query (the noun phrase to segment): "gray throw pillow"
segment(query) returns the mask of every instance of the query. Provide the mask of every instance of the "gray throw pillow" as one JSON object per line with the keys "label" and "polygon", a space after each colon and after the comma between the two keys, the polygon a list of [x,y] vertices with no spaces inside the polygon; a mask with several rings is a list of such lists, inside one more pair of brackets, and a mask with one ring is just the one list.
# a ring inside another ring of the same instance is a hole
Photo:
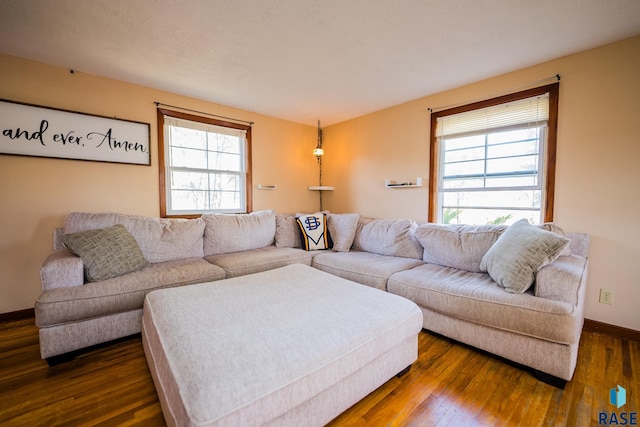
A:
{"label": "gray throw pillow", "polygon": [[554,261],[570,243],[570,239],[529,224],[527,220],[523,219],[510,226],[497,240],[482,258],[480,265],[480,269],[489,273],[492,279],[508,292],[515,293],[523,293],[533,284],[537,271]]}
{"label": "gray throw pillow", "polygon": [[148,261],[144,257],[136,241],[123,225],[119,224],[111,227],[67,234],[63,235],[63,243],[70,251],[80,257],[83,261],[85,277],[87,282],[94,282],[108,279],[138,270],[149,265]]}

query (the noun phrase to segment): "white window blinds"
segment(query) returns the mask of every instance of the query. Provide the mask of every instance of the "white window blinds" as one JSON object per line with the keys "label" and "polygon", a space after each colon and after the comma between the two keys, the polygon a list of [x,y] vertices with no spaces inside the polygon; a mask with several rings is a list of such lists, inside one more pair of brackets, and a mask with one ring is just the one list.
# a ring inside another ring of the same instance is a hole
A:
{"label": "white window blinds", "polygon": [[493,129],[507,128],[516,126],[520,127],[545,125],[549,115],[549,109],[548,94],[538,96],[489,107],[447,116],[439,117],[437,133],[438,137],[449,137],[454,135],[459,136],[481,132]]}

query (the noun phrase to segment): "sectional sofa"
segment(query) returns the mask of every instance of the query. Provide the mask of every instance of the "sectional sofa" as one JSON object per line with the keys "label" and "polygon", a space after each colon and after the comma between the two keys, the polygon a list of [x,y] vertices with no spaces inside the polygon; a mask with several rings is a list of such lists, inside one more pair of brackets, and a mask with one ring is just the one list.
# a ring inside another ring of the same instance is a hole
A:
{"label": "sectional sofa", "polygon": [[582,324],[588,265],[589,236],[578,233],[566,233],[554,224],[534,226],[520,222],[510,226],[446,226],[400,219],[373,219],[354,214],[319,213],[315,216],[323,221],[331,250],[309,250],[308,240],[294,214],[278,214],[270,210],[240,215],[212,214],[189,220],[164,219],[111,213],[72,213],[66,218],[64,228],[55,233],[54,249],[41,267],[42,293],[35,303],[36,323],[39,329],[41,357],[53,363],[80,349],[140,332],[144,297],[153,290],[214,281],[270,270],[292,264],[306,264],[340,277],[410,299],[420,307],[423,315],[423,328],[487,351],[532,368],[547,380],[570,380],[574,372]]}

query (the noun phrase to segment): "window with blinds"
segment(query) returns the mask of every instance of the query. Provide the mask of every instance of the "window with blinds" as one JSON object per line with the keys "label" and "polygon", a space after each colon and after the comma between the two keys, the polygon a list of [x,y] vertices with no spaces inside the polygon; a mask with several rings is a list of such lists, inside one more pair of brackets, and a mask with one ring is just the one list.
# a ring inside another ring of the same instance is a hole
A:
{"label": "window with blinds", "polygon": [[206,213],[234,213],[247,212],[247,134],[248,130],[246,126],[231,127],[213,124],[214,120],[203,122],[174,117],[165,116],[163,130],[165,206],[164,216],[185,216]]}
{"label": "window with blinds", "polygon": [[[436,127],[432,143],[437,149],[431,153],[437,157],[435,183],[435,207],[434,221],[443,223],[486,224],[509,224],[524,218],[535,224],[546,221],[547,184],[550,120],[550,90],[524,97],[510,96],[507,102],[489,102],[490,105],[467,109],[459,108],[450,114],[438,114],[432,122]],[[555,134],[552,146],[555,155]],[[557,105],[557,94],[553,97]]]}

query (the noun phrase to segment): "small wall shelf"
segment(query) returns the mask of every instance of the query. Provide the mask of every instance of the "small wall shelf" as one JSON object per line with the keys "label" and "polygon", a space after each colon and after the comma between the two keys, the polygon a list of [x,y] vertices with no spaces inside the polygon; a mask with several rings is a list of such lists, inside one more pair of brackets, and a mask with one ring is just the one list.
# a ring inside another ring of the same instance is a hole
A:
{"label": "small wall shelf", "polygon": [[308,186],[308,190],[314,191],[312,190],[319,191],[333,191],[335,187],[331,186]]}
{"label": "small wall shelf", "polygon": [[417,177],[415,182],[397,182],[389,179],[385,179],[385,187],[390,188],[409,188],[422,187],[423,185],[423,181],[421,177]]}
{"label": "small wall shelf", "polygon": [[273,190],[277,189],[277,186],[275,185],[268,185],[258,184],[257,188],[263,190]]}

